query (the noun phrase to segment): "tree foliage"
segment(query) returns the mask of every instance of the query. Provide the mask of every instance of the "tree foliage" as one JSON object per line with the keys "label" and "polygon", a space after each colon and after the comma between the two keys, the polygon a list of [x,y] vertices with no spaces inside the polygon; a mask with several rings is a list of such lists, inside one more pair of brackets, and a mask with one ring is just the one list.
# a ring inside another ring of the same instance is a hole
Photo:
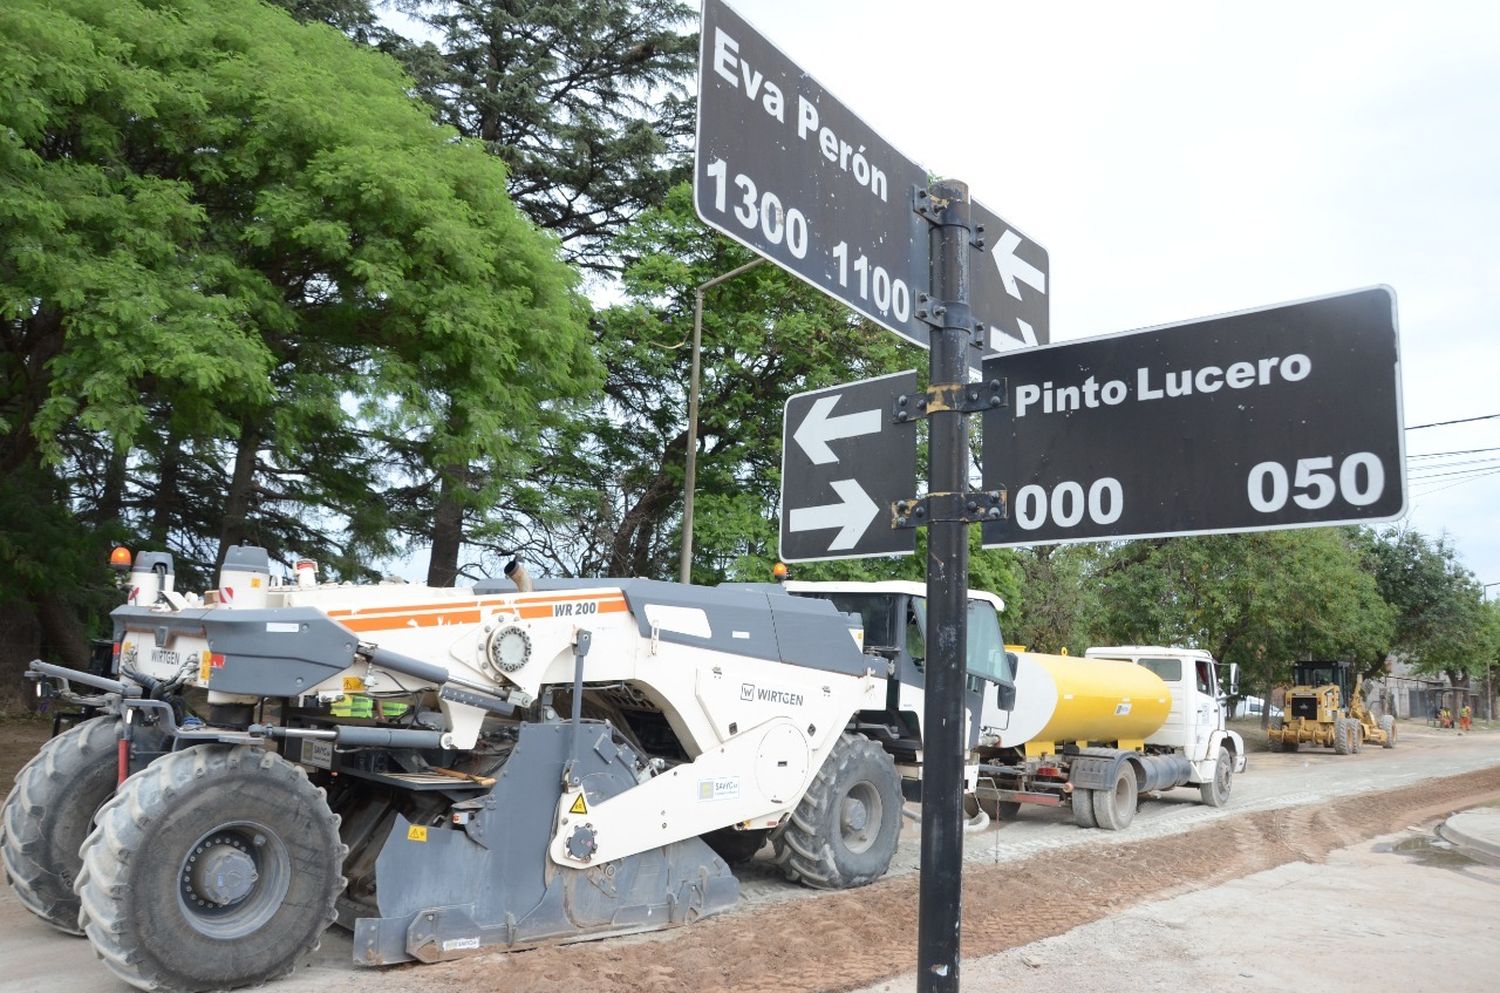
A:
{"label": "tree foliage", "polygon": [[538,225],[556,234],[570,259],[585,266],[612,268],[615,253],[608,239],[646,208],[660,203],[672,183],[687,176],[687,143],[692,135],[694,103],[687,89],[696,63],[697,35],[680,29],[693,23],[695,10],[679,0],[405,0],[400,5],[438,32],[439,42],[407,47],[403,55],[441,121],[480,141],[509,165],[510,195]]}
{"label": "tree foliage", "polygon": [[1375,573],[1380,594],[1396,613],[1393,649],[1408,659],[1416,672],[1447,675],[1454,686],[1466,686],[1471,675],[1480,674],[1495,661],[1497,645],[1493,611],[1484,604],[1483,591],[1473,574],[1458,561],[1456,550],[1445,535],[1434,540],[1410,529],[1391,528],[1378,538],[1368,535],[1369,551],[1376,565]]}
{"label": "tree foliage", "polygon": [[[44,600],[60,589],[98,587],[98,573],[81,565],[111,537],[149,533],[196,560],[232,540],[257,539],[279,556],[309,553],[348,563],[391,546],[378,514],[368,509],[390,446],[425,446],[436,459],[488,458],[513,464],[562,399],[586,390],[596,373],[573,275],[505,194],[504,164],[432,121],[396,64],[323,26],[304,26],[255,0],[121,0],[17,0],[0,9],[0,482],[0,545],[19,548],[26,567],[0,573],[0,596]],[[33,542],[38,520],[72,511],[74,540]],[[464,412],[463,431],[448,431],[454,407]]]}

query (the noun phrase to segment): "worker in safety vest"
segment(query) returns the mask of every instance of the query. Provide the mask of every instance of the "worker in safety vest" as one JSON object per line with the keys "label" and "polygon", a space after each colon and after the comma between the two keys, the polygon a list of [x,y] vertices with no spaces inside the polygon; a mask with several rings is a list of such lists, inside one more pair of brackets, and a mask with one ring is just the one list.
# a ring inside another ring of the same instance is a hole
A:
{"label": "worker in safety vest", "polygon": [[1471,709],[1467,704],[1460,709],[1460,729],[1466,731],[1472,730],[1472,716]]}

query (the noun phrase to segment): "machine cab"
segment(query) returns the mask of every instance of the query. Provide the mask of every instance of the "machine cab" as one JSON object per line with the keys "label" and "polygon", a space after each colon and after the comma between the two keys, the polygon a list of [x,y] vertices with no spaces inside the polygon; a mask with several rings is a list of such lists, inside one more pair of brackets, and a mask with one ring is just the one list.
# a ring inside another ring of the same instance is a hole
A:
{"label": "machine cab", "polygon": [[[854,582],[786,582],[785,589],[794,595],[828,599],[842,612],[859,615],[863,624],[864,651],[888,660],[887,716],[901,727],[908,749],[920,748],[920,725],[925,687],[927,610],[924,584],[910,581]],[[986,591],[968,592],[967,638],[967,702],[970,745],[977,743],[980,724],[979,716],[987,694],[998,698],[1003,710],[1013,706],[1015,659],[1006,652],[999,620],[1004,600]]]}

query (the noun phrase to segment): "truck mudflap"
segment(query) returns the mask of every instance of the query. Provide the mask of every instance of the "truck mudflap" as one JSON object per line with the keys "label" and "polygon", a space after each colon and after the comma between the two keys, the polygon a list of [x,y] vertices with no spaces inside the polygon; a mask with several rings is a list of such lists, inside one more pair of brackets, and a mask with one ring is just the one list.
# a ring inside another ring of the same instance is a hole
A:
{"label": "truck mudflap", "polygon": [[1192,765],[1185,757],[1177,754],[1148,755],[1111,749],[1084,748],[1072,760],[1069,772],[1069,781],[1075,789],[1106,790],[1113,788],[1122,766],[1128,763],[1136,770],[1139,793],[1175,788],[1190,781],[1193,774]]}
{"label": "truck mudflap", "polygon": [[[570,721],[522,725],[517,743],[488,793],[467,802],[464,823],[414,824],[398,814],[376,861],[375,894],[379,915],[355,921],[353,957],[356,964],[379,965],[411,960],[442,961],[490,948],[510,950],[672,927],[733,907],[740,889],[727,864],[697,837],[582,869],[560,867],[548,859],[564,768],[570,758]],[[629,789],[637,784],[636,755],[617,741],[612,748],[580,748],[571,771],[583,784],[584,811],[576,837],[588,838],[587,806]],[[582,741],[597,744],[609,729],[600,722],[584,721]]]}

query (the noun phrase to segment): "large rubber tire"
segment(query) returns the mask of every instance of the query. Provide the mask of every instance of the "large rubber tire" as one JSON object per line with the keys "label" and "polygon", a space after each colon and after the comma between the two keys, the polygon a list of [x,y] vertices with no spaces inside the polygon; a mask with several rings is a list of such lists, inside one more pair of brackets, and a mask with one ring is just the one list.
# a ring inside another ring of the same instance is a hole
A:
{"label": "large rubber tire", "polygon": [[1382,747],[1386,749],[1391,749],[1395,747],[1397,730],[1394,717],[1391,715],[1384,715],[1379,720],[1379,727],[1384,733],[1385,737]]}
{"label": "large rubber tire", "polygon": [[312,785],[301,768],[257,747],[199,746],[162,757],[126,781],[96,817],[97,825],[83,845],[83,870],[75,888],[83,904],[79,920],[103,962],[116,976],[135,987],[192,993],[259,984],[289,974],[335,919],[335,901],[345,882],[340,871],[347,850],[339,839],[339,818],[330,811],[324,791]]}
{"label": "large rubber tire", "polygon": [[[1274,752],[1297,752],[1298,745],[1296,741],[1287,742],[1283,739],[1268,736],[1268,750]],[[1278,734],[1284,733],[1285,727],[1284,718],[1271,718],[1270,729]]]}
{"label": "large rubber tire", "polygon": [[1099,827],[1108,830],[1123,830],[1132,822],[1138,805],[1138,784],[1133,769],[1128,762],[1121,765],[1112,788],[1094,791],[1093,800],[1094,815]]}
{"label": "large rubber tire", "polygon": [[95,812],[114,794],[117,777],[117,734],[115,717],[99,717],[84,722],[47,741],[20,772],[0,814],[0,842],[5,874],[23,906],[61,931],[76,935],[84,934],[78,923],[79,902],[72,889],[83,864],[78,850],[92,829]]}
{"label": "large rubber tire", "polygon": [[1225,806],[1228,802],[1231,794],[1234,759],[1229,748],[1221,746],[1219,750],[1215,773],[1210,781],[1200,784],[1200,798],[1204,804],[1216,808]]}
{"label": "large rubber tire", "polygon": [[1333,741],[1333,747],[1336,754],[1343,755],[1349,754],[1353,751],[1352,744],[1353,738],[1345,718],[1338,718],[1334,720]]}
{"label": "large rubber tire", "polygon": [[1072,814],[1075,824],[1081,828],[1090,829],[1098,827],[1098,823],[1094,813],[1094,795],[1096,791],[1085,789],[1075,789],[1072,794],[1071,805]]}
{"label": "large rubber tire", "polygon": [[885,874],[897,849],[903,819],[901,782],[892,757],[874,742],[860,735],[842,734],[785,825],[772,837],[778,860],[788,878],[814,888],[843,889],[867,885]]}

